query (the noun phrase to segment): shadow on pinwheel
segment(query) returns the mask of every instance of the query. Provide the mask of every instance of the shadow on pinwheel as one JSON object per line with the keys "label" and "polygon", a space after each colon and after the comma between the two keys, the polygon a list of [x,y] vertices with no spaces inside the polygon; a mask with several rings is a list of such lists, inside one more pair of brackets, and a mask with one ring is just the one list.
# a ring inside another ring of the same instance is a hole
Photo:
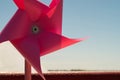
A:
{"label": "shadow on pinwheel", "polygon": [[0,35],[0,43],[6,41],[10,41],[15,47],[23,56],[34,68],[40,75],[44,80],[46,80],[45,79],[42,73],[40,63],[40,56],[43,56],[52,52],[63,48],[73,44],[84,40],[84,38],[80,39],[71,39],[63,36],[62,33],[62,16],[63,0],[52,0],[49,6],[44,5],[43,3],[39,2],[36,0],[13,0],[18,7],[18,9],[15,14],[9,22],[2,31]]}

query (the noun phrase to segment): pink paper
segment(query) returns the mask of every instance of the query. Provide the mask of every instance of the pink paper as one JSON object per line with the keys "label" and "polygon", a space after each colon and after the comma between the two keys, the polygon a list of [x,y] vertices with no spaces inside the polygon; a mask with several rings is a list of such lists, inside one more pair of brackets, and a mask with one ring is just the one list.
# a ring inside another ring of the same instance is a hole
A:
{"label": "pink paper", "polygon": [[45,80],[41,70],[40,60],[40,56],[43,56],[52,52],[63,48],[81,41],[83,41],[83,39],[71,39],[63,36],[62,33],[62,16],[63,0],[52,0],[51,4],[48,6],[44,5],[44,4],[39,2],[36,0],[14,0],[14,1],[18,7],[18,9],[13,17],[5,27],[3,30],[0,35],[0,43],[9,40],[23,56],[35,69],[40,75],[44,80]]}

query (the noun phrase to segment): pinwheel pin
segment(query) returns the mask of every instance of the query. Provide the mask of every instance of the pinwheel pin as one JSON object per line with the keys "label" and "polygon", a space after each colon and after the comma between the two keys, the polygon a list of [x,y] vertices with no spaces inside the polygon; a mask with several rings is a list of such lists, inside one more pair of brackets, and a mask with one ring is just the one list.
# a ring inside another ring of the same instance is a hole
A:
{"label": "pinwheel pin", "polygon": [[[42,73],[40,63],[40,56],[43,56],[57,50],[61,49],[70,45],[84,40],[83,38],[79,39],[71,39],[63,36],[62,33],[62,16],[63,0],[52,0],[49,6],[46,5],[36,0],[13,0],[18,7],[18,9],[15,14],[9,22],[5,27],[0,34],[0,43],[6,41],[10,41],[21,54],[21,55],[25,58],[26,62],[33,66],[35,70],[39,73],[41,77],[45,80],[45,79]],[[29,74],[29,69],[28,72]],[[27,78],[26,80],[28,80]]]}

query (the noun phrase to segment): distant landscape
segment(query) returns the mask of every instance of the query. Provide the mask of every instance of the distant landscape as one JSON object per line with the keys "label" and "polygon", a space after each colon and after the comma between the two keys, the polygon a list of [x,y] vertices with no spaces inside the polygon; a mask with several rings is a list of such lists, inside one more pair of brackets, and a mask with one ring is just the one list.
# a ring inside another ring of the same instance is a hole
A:
{"label": "distant landscape", "polygon": [[89,70],[77,69],[69,69],[71,70],[63,69],[54,69],[56,70],[52,69],[48,69],[48,73],[50,70],[50,72],[54,71],[58,72],[56,71],[87,71]]}

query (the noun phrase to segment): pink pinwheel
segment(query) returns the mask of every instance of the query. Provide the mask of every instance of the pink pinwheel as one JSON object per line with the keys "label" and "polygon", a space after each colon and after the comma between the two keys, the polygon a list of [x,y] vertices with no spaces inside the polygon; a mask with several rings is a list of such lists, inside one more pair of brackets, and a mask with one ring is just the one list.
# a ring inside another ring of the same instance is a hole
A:
{"label": "pink pinwheel", "polygon": [[51,4],[48,6],[47,6],[40,2],[36,0],[14,0],[14,1],[18,7],[18,9],[13,17],[0,34],[0,43],[9,40],[15,47],[23,56],[34,68],[41,76],[44,80],[46,80],[45,79],[42,73],[40,63],[40,56],[43,56],[52,52],[68,46],[75,43],[82,41],[84,39],[70,39],[63,36],[62,35],[62,10],[63,0],[52,0]]}

